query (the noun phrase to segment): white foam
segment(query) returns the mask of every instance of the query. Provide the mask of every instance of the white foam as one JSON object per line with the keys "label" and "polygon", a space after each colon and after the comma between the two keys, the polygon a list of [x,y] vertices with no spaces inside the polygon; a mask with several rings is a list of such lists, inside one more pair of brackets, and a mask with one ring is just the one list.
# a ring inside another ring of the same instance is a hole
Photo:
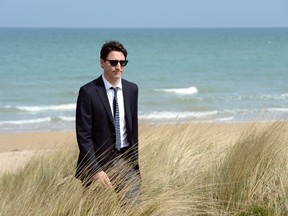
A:
{"label": "white foam", "polygon": [[32,112],[52,111],[68,111],[77,109],[75,104],[60,104],[62,105],[58,105],[40,106],[16,106],[16,109],[23,111]]}
{"label": "white foam", "polygon": [[52,117],[51,120],[60,121],[67,121],[68,122],[75,121],[75,117],[65,116],[59,116],[57,117]]}
{"label": "white foam", "polygon": [[75,121],[75,117],[71,117],[61,116],[59,118],[64,121]]}
{"label": "white foam", "polygon": [[243,95],[231,95],[227,96],[226,101],[236,101],[249,100],[253,101],[257,100],[260,101],[277,100],[287,100],[288,98],[288,93],[284,93],[282,94],[261,94]]}
{"label": "white foam", "polygon": [[217,115],[217,111],[209,111],[205,112],[153,112],[146,114],[140,115],[139,118],[142,119],[176,119],[195,118],[204,118],[210,116]]}
{"label": "white foam", "polygon": [[215,120],[216,121],[224,122],[225,121],[231,121],[235,118],[231,116],[231,117],[220,118]]}
{"label": "white foam", "polygon": [[288,99],[288,93],[285,93],[280,95],[281,99]]}
{"label": "white foam", "polygon": [[19,125],[32,124],[36,124],[48,122],[57,121],[63,121],[70,122],[75,121],[75,119],[74,117],[64,116],[60,116],[58,117],[48,117],[32,119],[13,120],[6,121],[2,121],[1,120],[0,125]]}
{"label": "white foam", "polygon": [[191,95],[196,94],[198,93],[198,89],[196,87],[192,86],[191,87],[185,88],[179,88],[163,89],[155,89],[155,91],[161,91],[171,93],[182,94],[187,95]]}
{"label": "white foam", "polygon": [[288,108],[268,108],[267,110],[269,111],[276,112],[288,112]]}
{"label": "white foam", "polygon": [[46,117],[44,118],[30,119],[16,120],[4,121],[0,122],[0,125],[11,124],[16,125],[31,124],[40,123],[47,122],[51,121],[51,118],[50,117]]}

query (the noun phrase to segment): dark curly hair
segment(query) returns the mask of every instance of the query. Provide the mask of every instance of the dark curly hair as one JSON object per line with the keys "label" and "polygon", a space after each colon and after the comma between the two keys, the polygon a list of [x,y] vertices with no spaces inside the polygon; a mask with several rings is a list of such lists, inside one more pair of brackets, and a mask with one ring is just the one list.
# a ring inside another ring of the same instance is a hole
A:
{"label": "dark curly hair", "polygon": [[102,47],[100,53],[100,58],[104,60],[107,58],[108,54],[112,51],[118,51],[123,53],[125,57],[125,60],[128,54],[127,50],[124,47],[120,42],[116,41],[109,41],[105,43]]}

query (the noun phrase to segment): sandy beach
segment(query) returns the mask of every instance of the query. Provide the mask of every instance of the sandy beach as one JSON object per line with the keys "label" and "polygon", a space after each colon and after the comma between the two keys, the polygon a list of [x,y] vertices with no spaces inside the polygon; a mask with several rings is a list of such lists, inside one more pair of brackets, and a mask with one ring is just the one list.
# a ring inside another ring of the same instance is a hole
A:
{"label": "sandy beach", "polygon": [[[53,150],[53,149],[66,148],[77,148],[75,133],[73,130],[69,132],[42,132],[20,133],[0,134],[0,175],[6,172],[13,172],[25,165],[33,155]],[[241,135],[245,131],[249,133],[251,126],[255,129],[255,127],[259,128],[268,126],[274,123],[260,123],[254,124],[256,123],[217,124],[204,124],[204,129],[209,130],[209,138],[216,140],[223,140],[218,143],[230,144],[228,143],[234,143]],[[140,126],[140,141],[146,138],[141,138],[141,134],[145,134],[145,128],[148,126],[144,124],[145,125]],[[288,136],[288,125],[286,121],[285,126],[285,132],[281,135]],[[200,131],[201,125],[196,124],[190,126],[195,127],[195,131]],[[152,125],[148,125],[149,129]],[[155,129],[158,127],[154,125]]]}
{"label": "sandy beach", "polygon": [[22,167],[36,154],[43,153],[59,148],[68,148],[75,147],[76,143],[75,132],[32,132],[30,133],[20,133],[0,134],[0,175],[6,172],[13,172]]}

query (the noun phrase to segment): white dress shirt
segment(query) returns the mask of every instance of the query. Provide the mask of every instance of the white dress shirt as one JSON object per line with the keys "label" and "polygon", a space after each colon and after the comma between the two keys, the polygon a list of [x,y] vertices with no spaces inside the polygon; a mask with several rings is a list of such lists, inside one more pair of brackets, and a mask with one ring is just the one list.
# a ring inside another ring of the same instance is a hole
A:
{"label": "white dress shirt", "polygon": [[111,111],[113,116],[114,116],[113,104],[114,94],[114,90],[110,88],[112,87],[114,88],[118,87],[117,96],[119,109],[120,127],[121,144],[121,148],[130,146],[129,145],[129,143],[127,137],[126,125],[125,118],[124,99],[123,98],[122,84],[121,79],[117,86],[114,86],[106,80],[105,76],[102,73],[102,77],[105,87],[109,102]]}

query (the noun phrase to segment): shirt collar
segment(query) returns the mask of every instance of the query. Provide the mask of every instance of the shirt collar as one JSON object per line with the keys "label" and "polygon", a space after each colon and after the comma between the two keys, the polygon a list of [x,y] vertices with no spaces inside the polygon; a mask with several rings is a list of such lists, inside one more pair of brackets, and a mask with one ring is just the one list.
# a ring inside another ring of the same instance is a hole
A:
{"label": "shirt collar", "polygon": [[122,80],[121,78],[117,86],[113,86],[109,81],[108,82],[104,75],[103,73],[102,76],[102,77],[105,87],[106,90],[110,89],[112,87],[119,87],[117,88],[122,89]]}

